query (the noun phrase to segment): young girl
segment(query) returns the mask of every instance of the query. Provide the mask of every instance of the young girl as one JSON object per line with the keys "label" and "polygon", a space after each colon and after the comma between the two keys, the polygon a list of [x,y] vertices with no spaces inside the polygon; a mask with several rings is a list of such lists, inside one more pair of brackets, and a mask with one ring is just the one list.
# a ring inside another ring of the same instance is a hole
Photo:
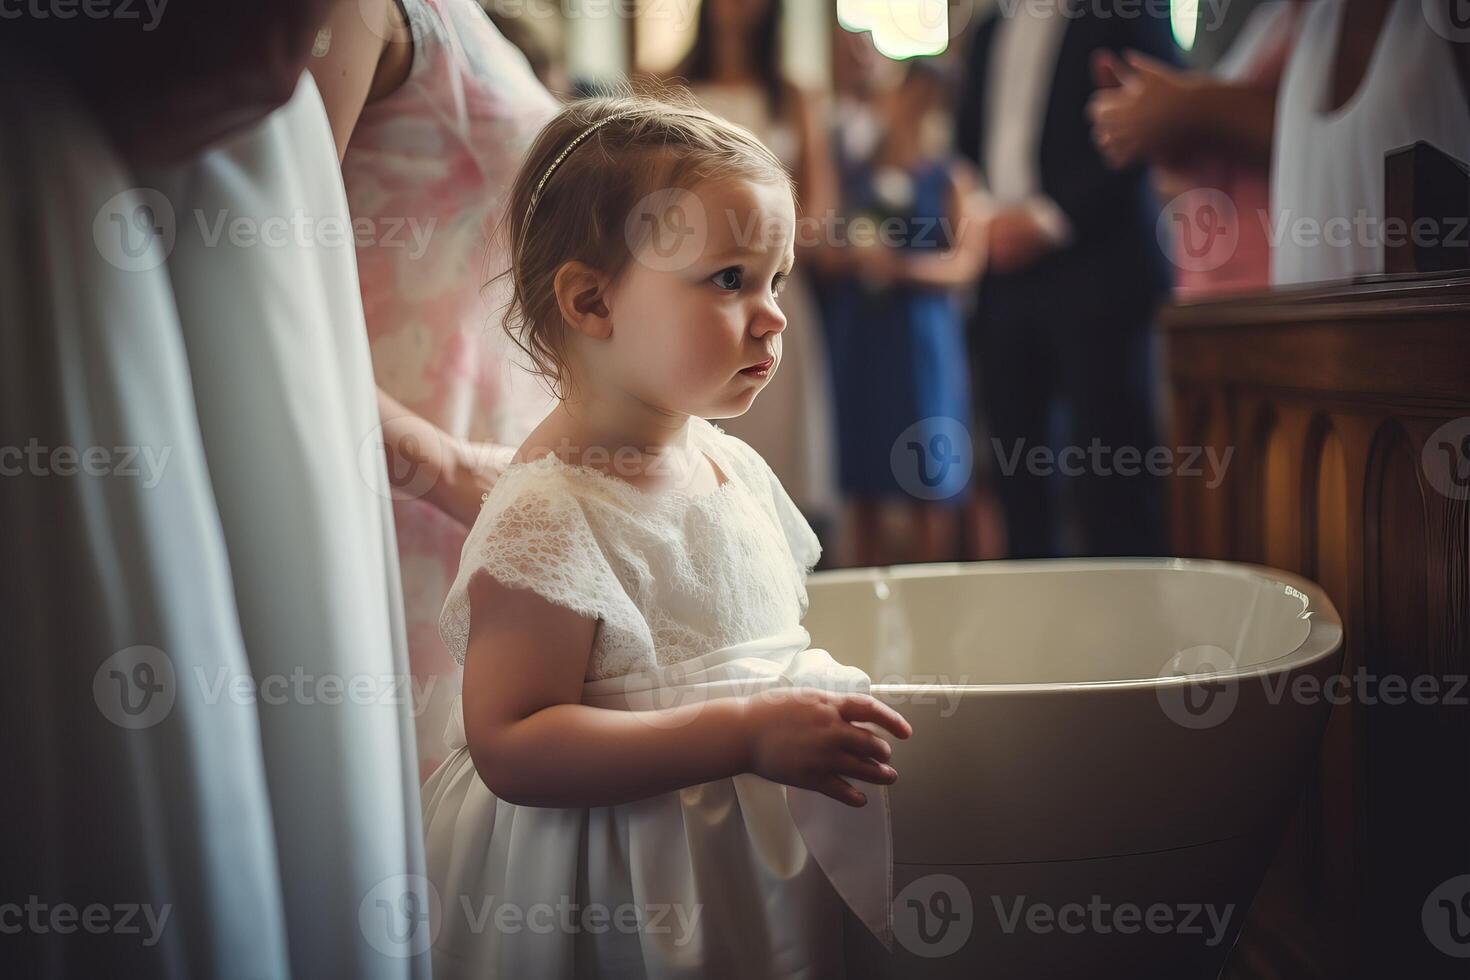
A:
{"label": "young girl", "polygon": [[[462,706],[446,733],[454,750],[424,786],[435,974],[439,977],[821,977],[842,975],[843,904],[887,945],[891,867],[885,786],[897,779],[880,728],[907,739],[911,728],[894,710],[867,695],[867,675],[807,646],[805,577],[819,556],[818,539],[757,453],[707,420],[744,413],[779,367],[785,323],[776,298],[792,267],[795,214],[790,177],[758,140],[685,101],[622,97],[574,102],[540,133],[514,185],[505,226],[512,254],[510,328],[559,397],[558,406],[530,436],[489,495],[468,540],[440,622],[446,643],[464,666]],[[852,782],[874,783],[871,803]]]}

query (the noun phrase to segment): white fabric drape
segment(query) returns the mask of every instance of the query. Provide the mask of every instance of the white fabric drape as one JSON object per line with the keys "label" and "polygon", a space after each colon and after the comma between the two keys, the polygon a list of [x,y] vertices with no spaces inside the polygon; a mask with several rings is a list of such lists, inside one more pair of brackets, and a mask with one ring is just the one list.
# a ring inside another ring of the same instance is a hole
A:
{"label": "white fabric drape", "polygon": [[[155,939],[120,931],[30,930],[19,966],[23,975],[428,977],[413,726],[394,543],[346,203],[323,105],[307,75],[291,101],[260,124],[187,164],[129,176],[82,113],[31,72],[4,85],[0,174],[7,188],[0,225],[0,388],[5,424],[0,445],[107,449],[113,469],[65,476],[56,453],[1,481],[7,624],[14,624],[6,746],[22,759],[8,793],[26,808],[18,873],[3,875],[6,888],[52,906],[143,905],[164,919]],[[308,222],[305,236],[265,237],[298,215]]]}
{"label": "white fabric drape", "polygon": [[[195,674],[249,670],[236,615],[228,562],[166,269],[123,269],[105,262],[93,237],[94,215],[117,194],[114,211],[131,217],[145,204],[92,123],[51,82],[12,63],[0,68],[0,266],[0,546],[3,575],[7,824],[3,902],[34,902],[46,925],[5,936],[7,971],[18,976],[256,977],[286,975],[286,928],[256,711],[250,704],[185,696]],[[50,928],[52,914],[105,906],[110,933]],[[106,452],[104,475],[78,475],[81,453],[94,446]]]}

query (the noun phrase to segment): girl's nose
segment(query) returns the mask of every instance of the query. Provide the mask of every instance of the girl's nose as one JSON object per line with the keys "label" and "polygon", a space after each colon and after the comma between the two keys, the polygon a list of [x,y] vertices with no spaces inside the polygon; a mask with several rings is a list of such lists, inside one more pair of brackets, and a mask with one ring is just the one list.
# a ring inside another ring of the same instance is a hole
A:
{"label": "girl's nose", "polygon": [[761,305],[756,312],[751,329],[752,335],[758,338],[771,334],[778,334],[784,330],[787,322],[786,317],[780,308],[776,300],[772,298]]}

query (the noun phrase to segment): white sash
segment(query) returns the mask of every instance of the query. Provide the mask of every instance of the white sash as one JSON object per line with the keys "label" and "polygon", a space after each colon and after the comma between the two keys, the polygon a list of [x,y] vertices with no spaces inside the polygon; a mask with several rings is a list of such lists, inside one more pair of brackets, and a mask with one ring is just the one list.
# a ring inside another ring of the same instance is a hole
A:
{"label": "white sash", "polygon": [[[828,691],[868,693],[871,680],[861,669],[837,663],[826,650],[810,647],[810,634],[799,626],[772,636],[733,645],[677,664],[584,683],[582,704],[616,710],[650,710],[729,697],[793,690],[788,697],[800,698],[797,688],[815,688]],[[734,776],[742,800],[784,803],[784,806],[747,806],[745,819],[789,819],[831,884],[856,915],[886,947],[891,947],[892,843],[887,787],[849,778],[869,799],[863,807],[853,807],[818,792],[779,784],[749,773]],[[462,698],[456,698],[444,736],[451,751],[465,745]],[[877,725],[861,723],[863,727],[878,732]]]}

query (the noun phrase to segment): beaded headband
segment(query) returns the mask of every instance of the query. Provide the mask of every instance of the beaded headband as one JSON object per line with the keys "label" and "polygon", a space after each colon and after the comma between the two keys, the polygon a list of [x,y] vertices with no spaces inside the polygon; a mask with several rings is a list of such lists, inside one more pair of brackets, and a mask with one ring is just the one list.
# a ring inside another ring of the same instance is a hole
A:
{"label": "beaded headband", "polygon": [[539,205],[545,186],[554,173],[574,150],[602,127],[614,121],[644,113],[646,110],[640,108],[608,116],[591,125],[571,141],[555,158],[540,178],[533,192],[523,226],[528,227]]}

